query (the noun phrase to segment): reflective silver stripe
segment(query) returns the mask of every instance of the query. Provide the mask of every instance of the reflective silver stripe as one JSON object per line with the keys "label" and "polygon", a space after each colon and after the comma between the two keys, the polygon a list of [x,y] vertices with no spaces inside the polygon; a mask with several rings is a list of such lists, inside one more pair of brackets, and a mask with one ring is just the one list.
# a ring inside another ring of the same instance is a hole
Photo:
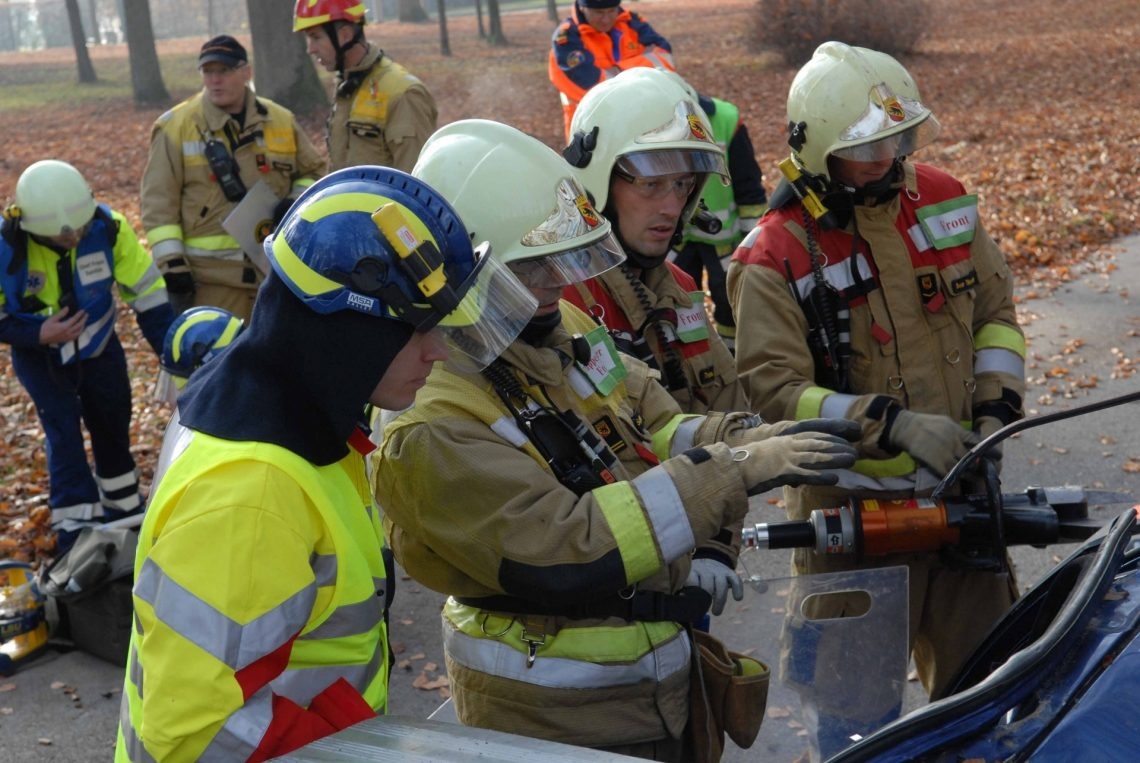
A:
{"label": "reflective silver stripe", "polygon": [[167,289],[163,288],[136,298],[128,303],[136,310],[141,313],[156,307],[169,303],[169,298]]}
{"label": "reflective silver stripe", "polygon": [[288,670],[270,682],[269,686],[274,693],[289,699],[306,708],[315,697],[341,678],[348,682],[363,696],[382,668],[385,651],[378,644],[370,661],[366,664],[330,666],[326,665],[310,668]]}
{"label": "reflective silver stripe", "polygon": [[490,425],[492,431],[513,446],[517,448],[521,448],[526,444],[528,440],[526,436],[511,417],[503,416]]}
{"label": "reflective silver stripe", "polygon": [[152,263],[145,271],[136,281],[136,282],[128,287],[134,294],[141,294],[155,284],[161,276],[160,270]]}
{"label": "reflective silver stripe", "polygon": [[677,456],[690,449],[694,446],[698,428],[707,421],[705,416],[695,416],[684,419],[676,428],[670,446],[670,457]]}
{"label": "reflective silver stripe", "polygon": [[130,682],[136,687],[136,692],[141,699],[143,696],[143,690],[144,672],[138,659],[138,654],[137,647],[132,644],[130,651],[128,670],[128,675]]}
{"label": "reflective silver stripe", "polygon": [[192,246],[187,246],[185,251],[188,256],[208,258],[223,260],[242,260],[244,256],[244,252],[240,249],[209,249]]}
{"label": "reflective silver stripe", "polygon": [[248,759],[261,741],[272,720],[272,693],[263,688],[227,718],[224,724],[197,761],[217,761],[227,763],[231,761]]}
{"label": "reflective silver stripe", "polygon": [[135,595],[152,606],[157,617],[182,636],[236,671],[279,648],[287,638],[298,632],[306,621],[316,596],[317,586],[312,582],[275,607],[243,626],[198,597],[166,574],[152,558],[146,558],[135,585]]}
{"label": "reflective silver stripe", "polygon": [[659,682],[679,672],[689,670],[690,645],[683,633],[658,646],[635,662],[602,664],[560,657],[539,657],[527,668],[527,655],[499,641],[472,637],[455,628],[444,625],[444,647],[450,657],[470,669],[534,685],[552,688],[586,689],[625,686],[648,680]]}
{"label": "reflective silver stripe", "polygon": [[111,498],[105,495],[102,496],[102,501],[107,507],[122,511],[133,511],[141,506],[141,498],[138,492],[136,491],[122,498],[116,499]]}
{"label": "reflective silver stripe", "polygon": [[182,152],[184,156],[204,156],[205,149],[204,142],[200,141],[182,141]]}
{"label": "reflective silver stripe", "polygon": [[1018,378],[1024,378],[1024,361],[1016,352],[1003,348],[987,348],[979,350],[975,353],[974,368],[975,375],[990,372],[1009,374]]}
{"label": "reflective silver stripe", "polygon": [[136,734],[131,722],[128,695],[125,691],[121,698],[119,722],[128,758],[136,763],[154,763],[155,759],[147,752]]}
{"label": "reflective silver stripe", "polygon": [[[822,267],[822,273],[827,283],[839,290],[847,289],[855,284],[855,279],[851,272],[850,258],[840,262]],[[815,279],[813,273],[810,272],[804,276],[796,280],[796,289],[802,299],[806,299],[815,288]],[[865,257],[861,252],[857,252],[854,256],[859,276],[864,281],[870,281],[873,277],[870,267]]]}
{"label": "reflective silver stripe", "polygon": [[104,478],[99,478],[100,487],[107,492],[111,492],[138,485],[138,480],[136,471],[132,470],[116,477]]}
{"label": "reflective silver stripe", "polygon": [[663,49],[659,48],[657,50],[649,53],[643,54],[646,59],[651,62],[654,68],[661,69],[670,69],[673,65],[673,60],[670,54]]}
{"label": "reflective silver stripe", "polygon": [[383,593],[384,579],[374,579],[374,584],[379,584],[380,594],[375,593],[362,601],[351,604],[343,604],[335,608],[326,620],[310,632],[298,638],[306,640],[318,640],[345,637],[365,633],[375,628],[383,617]]}
{"label": "reflective silver stripe", "polygon": [[824,418],[846,418],[846,414],[850,406],[857,398],[856,396],[838,393],[832,393],[824,398],[820,408],[820,416]]}
{"label": "reflective silver stripe", "polygon": [[156,243],[151,247],[152,255],[155,260],[175,255],[185,254],[185,249],[183,241],[178,238],[169,238]]}
{"label": "reflective silver stripe", "polygon": [[310,566],[314,574],[317,586],[322,587],[329,586],[335,584],[338,571],[338,564],[336,554],[331,554],[323,555],[314,552],[310,558]]}
{"label": "reflective silver stripe", "polygon": [[51,514],[53,523],[65,520],[75,520],[79,521],[88,520],[103,516],[103,505],[95,503],[83,503],[60,507],[55,507],[51,509]]}
{"label": "reflective silver stripe", "polygon": [[[87,324],[77,340],[60,346],[61,359],[65,364],[74,356],[77,348],[81,351],[86,351],[93,338],[115,318],[115,311],[112,306],[96,321]],[[112,332],[108,331],[101,339],[99,346],[94,348],[88,353],[88,357],[94,357],[101,353],[109,340]]]}
{"label": "reflective silver stripe", "polygon": [[907,232],[913,244],[918,252],[923,252],[931,248],[932,246],[920,223],[916,223],[908,228]]}
{"label": "reflective silver stripe", "polygon": [[695,548],[695,538],[681,498],[673,481],[664,467],[659,465],[651,468],[631,481],[641,498],[656,536],[664,561],[668,564]]}

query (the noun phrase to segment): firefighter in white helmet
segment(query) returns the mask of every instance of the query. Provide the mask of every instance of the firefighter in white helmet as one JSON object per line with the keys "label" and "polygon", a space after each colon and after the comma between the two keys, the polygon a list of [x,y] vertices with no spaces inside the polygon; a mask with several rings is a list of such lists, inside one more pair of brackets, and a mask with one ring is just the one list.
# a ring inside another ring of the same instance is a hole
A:
{"label": "firefighter in white helmet", "polygon": [[[785,491],[789,516],[802,519],[812,509],[869,493],[895,498],[925,496],[977,439],[1022,416],[1025,342],[1015,316],[1010,272],[997,246],[982,226],[977,197],[946,172],[907,158],[935,138],[940,127],[906,69],[891,56],[832,41],[821,45],[792,81],[787,104],[790,157],[780,165],[785,177],[771,198],[771,210],[735,252],[727,281],[738,327],[736,358],[753,409],[771,420],[840,415],[862,424],[860,479],[840,489],[794,489]],[[1003,560],[962,560],[944,554],[888,556],[881,563],[911,565],[911,643],[922,684],[935,698],[1016,596],[1016,585]],[[797,549],[793,567],[801,573],[838,569],[848,563]]]}
{"label": "firefighter in white helmet", "polygon": [[[685,759],[691,647],[684,628],[723,606],[730,586],[739,600],[742,582],[735,575],[699,576],[706,563],[731,573],[736,551],[731,529],[747,512],[748,494],[774,485],[835,482],[834,468],[853,463],[853,454],[844,436],[858,436],[851,422],[839,422],[829,435],[800,424],[786,437],[772,437],[789,425],[762,426],[746,412],[685,416],[646,364],[616,351],[606,330],[560,298],[563,287],[610,270],[623,260],[608,221],[598,215],[569,166],[551,149],[510,126],[482,120],[464,120],[441,129],[429,140],[413,173],[435,187],[452,203],[474,236],[491,241],[493,255],[530,288],[539,306],[519,338],[481,373],[436,369],[414,406],[385,427],[382,447],[372,456],[374,492],[382,505],[393,550],[404,569],[425,585],[450,595],[443,613],[445,655],[458,717],[465,724],[661,759]],[[767,671],[753,661],[756,691]]]}
{"label": "firefighter in white helmet", "polygon": [[[42,160],[26,168],[17,181],[14,204],[6,209],[0,231],[0,341],[10,345],[14,372],[34,402],[45,433],[52,523],[58,531],[59,551],[66,550],[83,524],[121,518],[142,508],[135,460],[131,454],[131,391],[126,358],[116,332],[115,288],[136,313],[137,322],[151,348],[158,354],[173,316],[163,279],[123,215],[98,202],[78,169],[60,160]],[[94,478],[88,463],[81,426],[89,432],[95,464]]]}
{"label": "firefighter in white helmet", "polygon": [[563,152],[602,214],[611,221],[627,262],[595,279],[569,286],[563,296],[607,326],[617,347],[660,371],[662,382],[686,412],[731,411],[747,409],[732,355],[712,325],[704,304],[704,292],[687,273],[667,260],[673,246],[679,243],[687,223],[694,218],[705,182],[727,183],[728,173],[724,151],[715,141],[707,116],[674,74],[643,68],[628,70],[588,91],[573,118],[573,139]]}

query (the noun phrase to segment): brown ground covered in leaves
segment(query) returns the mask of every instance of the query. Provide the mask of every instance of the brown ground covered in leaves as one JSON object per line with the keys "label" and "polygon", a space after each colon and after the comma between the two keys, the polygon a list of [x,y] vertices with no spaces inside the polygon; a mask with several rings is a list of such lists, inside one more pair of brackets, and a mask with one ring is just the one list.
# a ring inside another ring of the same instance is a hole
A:
{"label": "brown ground covered in leaves", "polygon": [[[1077,4],[1064,0],[961,0],[935,4],[928,36],[905,62],[943,125],[943,136],[919,158],[947,168],[980,194],[984,221],[1033,297],[1084,269],[1112,269],[1088,256],[1106,242],[1140,229],[1140,7],[1132,0]],[[541,10],[504,16],[508,48],[489,48],[477,38],[474,17],[449,20],[452,57],[440,56],[438,26],[387,22],[369,27],[370,38],[428,82],[440,106],[440,124],[468,117],[496,119],[516,125],[557,148],[562,142],[562,119],[556,95],[544,72],[552,24]],[[757,20],[753,0],[721,0],[709,4],[684,0],[642,0],[632,6],[672,41],[680,71],[701,91],[737,102],[750,129],[769,191],[776,178],[775,162],[787,152],[783,135],[785,95],[795,71],[773,54],[752,52],[747,39]],[[97,195],[138,223],[138,181],[145,162],[150,125],[162,108],[137,109],[128,98],[77,105],[0,112],[0,200],[8,200],[21,169],[41,158],[66,158],[85,172]],[[41,433],[32,406],[11,371],[6,348],[0,349],[0,555],[28,556],[29,516],[46,505],[47,483]],[[149,400],[156,364],[130,319],[123,318],[118,325],[132,362],[135,394],[135,454],[147,485],[168,411]],[[27,67],[72,56],[68,50],[0,55],[0,68]],[[159,54],[194,52],[200,40],[161,42]],[[324,115],[301,115],[319,145]],[[122,47],[96,49],[97,58],[125,54]]]}

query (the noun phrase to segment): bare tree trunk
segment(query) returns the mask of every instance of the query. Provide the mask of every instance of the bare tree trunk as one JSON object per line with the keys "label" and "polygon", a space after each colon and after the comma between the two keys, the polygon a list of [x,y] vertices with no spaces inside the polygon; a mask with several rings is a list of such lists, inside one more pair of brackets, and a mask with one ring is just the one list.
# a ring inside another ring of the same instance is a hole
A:
{"label": "bare tree trunk", "polygon": [[79,9],[78,0],[65,0],[73,46],[75,51],[78,70],[78,80],[81,84],[97,82],[97,77],[86,46],[86,42]]}
{"label": "bare tree trunk", "polygon": [[547,0],[548,18],[553,22],[558,22],[560,18],[557,6],[557,0]]}
{"label": "bare tree trunk", "polygon": [[440,49],[442,55],[447,56],[451,55],[447,25],[445,0],[437,0],[437,14],[439,19],[440,35]]}
{"label": "bare tree trunk", "polygon": [[312,115],[327,108],[329,99],[307,52],[304,36],[292,32],[292,13],[283,12],[286,3],[281,0],[247,0],[254,59],[254,74],[258,93],[285,106],[298,115]]}
{"label": "bare tree trunk", "polygon": [[171,100],[163,80],[155,47],[154,35],[148,0],[124,0],[122,17],[122,21],[126,38],[134,101],[138,104],[152,104],[165,103]]}
{"label": "bare tree trunk", "polygon": [[398,5],[398,21],[405,22],[419,23],[429,21],[428,16],[421,4],[419,0],[399,0]]}
{"label": "bare tree trunk", "polygon": [[100,33],[100,29],[97,6],[97,0],[88,0],[87,4],[88,10],[88,15],[90,22],[92,32],[91,37],[93,44],[98,45],[103,44]]}
{"label": "bare tree trunk", "polygon": [[482,0],[475,0],[475,6],[477,18],[478,30],[478,35],[480,39],[485,39],[487,35],[485,30],[483,17]]}
{"label": "bare tree trunk", "polygon": [[489,34],[487,38],[490,45],[497,46],[505,46],[509,44],[503,32],[499,4],[499,0],[487,0],[488,5],[489,27]]}

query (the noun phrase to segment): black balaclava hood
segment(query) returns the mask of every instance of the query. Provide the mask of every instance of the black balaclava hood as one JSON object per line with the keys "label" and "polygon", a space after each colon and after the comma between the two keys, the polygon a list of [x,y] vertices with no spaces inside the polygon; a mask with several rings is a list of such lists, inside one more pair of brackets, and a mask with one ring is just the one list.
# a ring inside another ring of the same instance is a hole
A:
{"label": "black balaclava hood", "polygon": [[346,310],[321,316],[306,307],[273,272],[260,288],[249,325],[227,350],[194,373],[177,403],[182,425],[225,440],[266,442],[284,447],[320,467],[334,463],[347,455],[347,440],[363,416],[366,403],[393,359],[410,339],[414,329],[407,323]]}
{"label": "black balaclava hood", "polygon": [[521,331],[518,338],[529,345],[540,346],[545,340],[561,323],[561,309],[546,314],[540,315],[536,314]]}

